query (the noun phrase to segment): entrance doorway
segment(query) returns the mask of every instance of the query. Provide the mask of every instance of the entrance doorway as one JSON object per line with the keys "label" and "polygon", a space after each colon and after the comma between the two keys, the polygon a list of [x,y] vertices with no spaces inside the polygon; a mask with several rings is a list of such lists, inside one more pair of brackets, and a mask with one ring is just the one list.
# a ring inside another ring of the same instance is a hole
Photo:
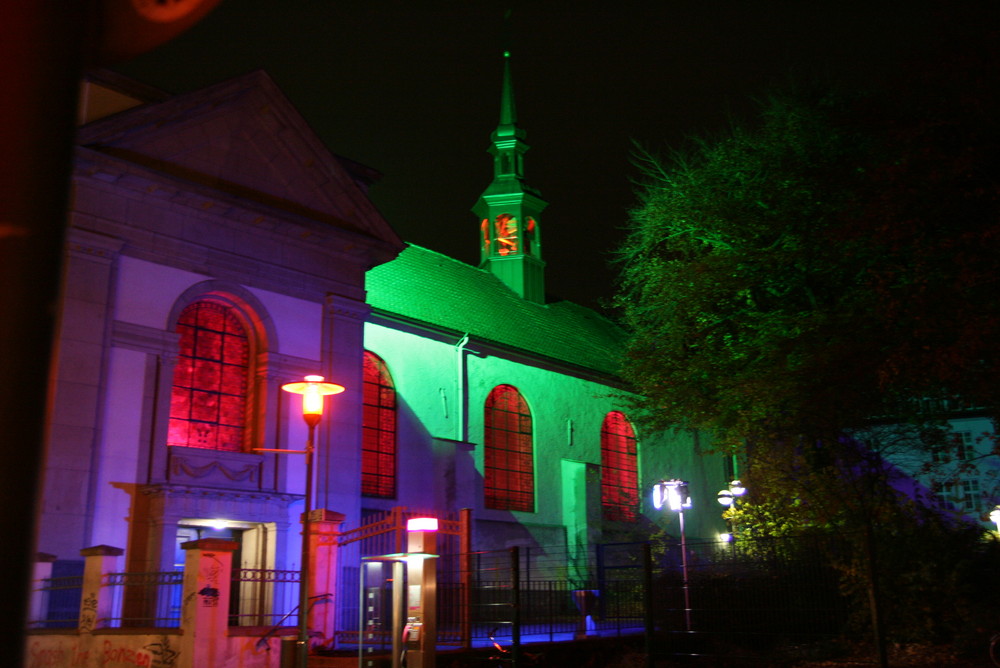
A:
{"label": "entrance doorway", "polygon": [[231,626],[253,626],[270,625],[285,612],[289,601],[294,601],[297,590],[297,576],[293,582],[291,577],[283,571],[274,570],[276,527],[274,523],[256,523],[225,520],[182,519],[177,526],[175,550],[175,568],[183,569],[184,557],[183,543],[204,538],[216,538],[236,542],[238,546],[233,555],[229,613]]}

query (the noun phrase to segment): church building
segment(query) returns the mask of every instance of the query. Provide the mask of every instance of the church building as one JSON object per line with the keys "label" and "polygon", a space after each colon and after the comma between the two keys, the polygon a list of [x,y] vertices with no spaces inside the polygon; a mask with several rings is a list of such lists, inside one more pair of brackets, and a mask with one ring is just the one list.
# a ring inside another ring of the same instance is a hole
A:
{"label": "church building", "polygon": [[[481,250],[479,267],[403,241],[367,197],[377,172],[329,152],[266,73],[258,72],[174,97],[106,72],[91,74],[84,90],[72,182],[52,413],[37,549],[54,560],[53,575],[79,573],[82,549],[100,545],[120,548],[128,572],[169,572],[183,565],[181,544],[217,534],[240,544],[233,562],[244,568],[294,570],[300,566],[300,527],[306,470],[299,451],[308,435],[295,399],[280,386],[315,373],[347,389],[327,399],[326,412],[316,431],[312,507],[341,515],[345,531],[399,506],[443,515],[469,509],[472,550],[523,547],[570,550],[599,542],[641,539],[664,517],[647,501],[652,484],[664,478],[684,478],[700,506],[689,517],[688,538],[714,539],[723,525],[714,494],[728,482],[723,460],[703,453],[696,433],[644,433],[632,420],[618,366],[624,333],[616,324],[590,309],[546,295],[544,245],[546,203],[525,179],[526,135],[517,122],[509,62],[505,53],[499,124],[489,140],[494,176],[469,213],[453,212],[451,226]],[[342,573],[357,572],[358,563],[342,563]]]}

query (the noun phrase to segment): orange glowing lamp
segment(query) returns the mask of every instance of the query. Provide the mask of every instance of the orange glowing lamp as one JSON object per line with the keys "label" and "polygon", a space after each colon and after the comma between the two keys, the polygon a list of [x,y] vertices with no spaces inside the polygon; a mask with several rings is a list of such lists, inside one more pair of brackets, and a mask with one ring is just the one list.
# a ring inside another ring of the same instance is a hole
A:
{"label": "orange glowing lamp", "polygon": [[310,375],[305,377],[304,381],[289,383],[282,385],[282,390],[293,393],[302,395],[302,406],[303,418],[310,427],[315,427],[319,422],[322,416],[324,404],[324,396],[338,394],[346,389],[341,385],[325,382],[324,376]]}

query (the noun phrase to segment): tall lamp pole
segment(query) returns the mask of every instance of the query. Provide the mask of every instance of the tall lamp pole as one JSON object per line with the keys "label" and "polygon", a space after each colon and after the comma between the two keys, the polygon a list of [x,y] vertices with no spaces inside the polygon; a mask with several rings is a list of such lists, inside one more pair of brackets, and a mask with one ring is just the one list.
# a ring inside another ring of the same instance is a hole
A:
{"label": "tall lamp pole", "polygon": [[688,490],[688,482],[677,479],[662,480],[655,485],[653,491],[653,506],[659,511],[665,504],[671,510],[678,513],[681,540],[682,562],[682,587],[684,595],[686,631],[691,632],[691,612],[684,519],[684,510],[693,507]]}
{"label": "tall lamp pole", "polygon": [[274,452],[304,454],[306,462],[306,473],[304,507],[302,518],[302,541],[300,579],[299,621],[299,636],[297,644],[298,668],[308,668],[308,629],[310,562],[310,518],[312,507],[313,485],[313,461],[315,430],[322,417],[325,396],[342,393],[345,389],[342,385],[324,382],[324,376],[310,375],[305,377],[304,381],[282,384],[283,391],[302,395],[302,415],[308,427],[308,435],[305,450],[267,449],[256,449],[262,452]]}

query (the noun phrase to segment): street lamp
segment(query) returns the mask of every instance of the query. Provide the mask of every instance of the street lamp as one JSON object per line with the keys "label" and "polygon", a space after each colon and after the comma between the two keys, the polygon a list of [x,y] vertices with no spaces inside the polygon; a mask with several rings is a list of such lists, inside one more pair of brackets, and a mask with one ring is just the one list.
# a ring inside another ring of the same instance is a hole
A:
{"label": "street lamp", "polygon": [[742,484],[740,480],[737,479],[730,482],[728,488],[719,492],[717,496],[718,502],[725,507],[735,507],[736,503],[746,492],[746,488]]}
{"label": "street lamp", "polygon": [[325,396],[342,393],[345,389],[342,385],[324,382],[324,376],[308,375],[302,381],[281,385],[284,391],[302,395],[302,415],[308,427],[308,435],[305,450],[259,449],[257,451],[304,454],[306,461],[306,473],[304,507],[302,519],[302,545],[300,579],[298,658],[297,664],[301,668],[306,668],[308,664],[308,616],[310,565],[310,519],[313,489],[313,459],[315,430],[322,417]]}
{"label": "street lamp", "polygon": [[653,505],[658,511],[665,505],[671,510],[678,513],[681,539],[682,561],[682,586],[685,603],[685,622],[687,631],[691,632],[691,613],[686,546],[684,518],[684,510],[693,507],[688,489],[688,483],[678,479],[670,480],[662,480],[654,485],[653,492]]}
{"label": "street lamp", "polygon": [[[729,483],[728,488],[718,492],[717,499],[720,504],[727,508],[735,508],[739,499],[746,493],[746,488],[739,479],[734,479]],[[727,542],[733,539],[733,531],[724,535]]]}
{"label": "street lamp", "polygon": [[998,533],[1000,533],[1000,505],[997,505],[989,514],[989,519],[996,524]]}

